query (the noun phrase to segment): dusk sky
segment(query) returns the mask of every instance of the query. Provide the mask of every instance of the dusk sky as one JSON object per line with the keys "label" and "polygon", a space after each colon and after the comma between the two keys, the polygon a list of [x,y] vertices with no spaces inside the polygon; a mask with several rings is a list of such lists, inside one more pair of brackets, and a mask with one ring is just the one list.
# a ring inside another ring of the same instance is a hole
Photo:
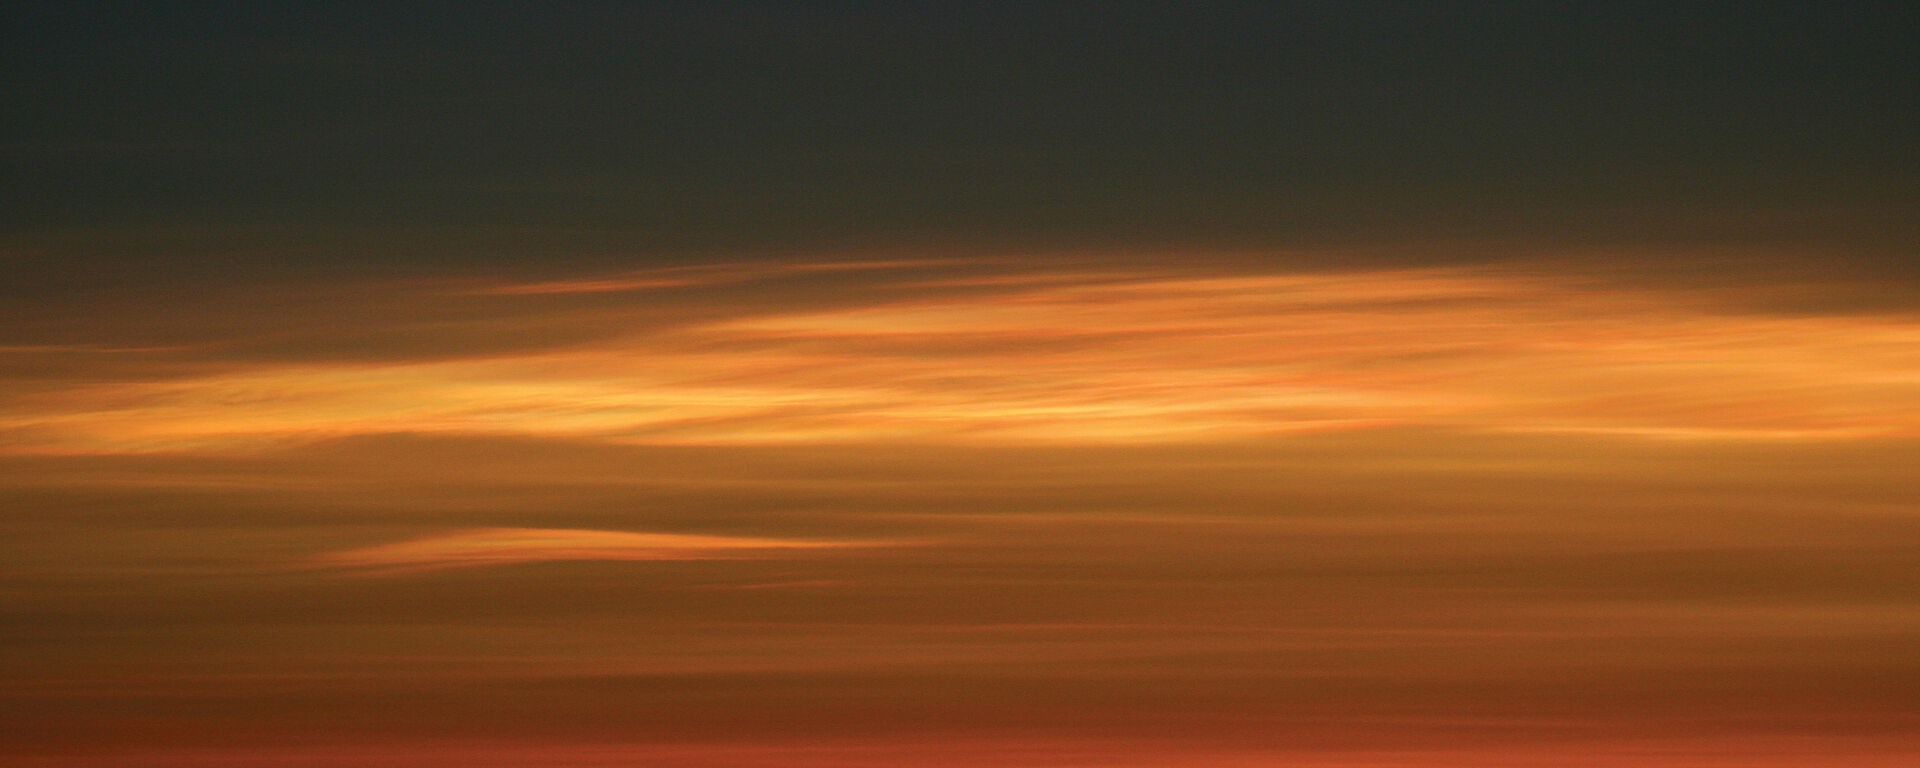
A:
{"label": "dusk sky", "polygon": [[0,765],[50,768],[247,766],[1159,768],[1884,767],[1920,765],[1920,93],[1920,7],[1910,3],[141,3],[5,2],[0,19]]}

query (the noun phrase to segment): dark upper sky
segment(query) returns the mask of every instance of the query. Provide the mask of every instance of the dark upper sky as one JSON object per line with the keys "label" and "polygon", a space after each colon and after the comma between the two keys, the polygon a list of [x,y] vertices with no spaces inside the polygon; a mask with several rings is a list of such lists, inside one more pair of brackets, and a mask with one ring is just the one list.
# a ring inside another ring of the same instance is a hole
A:
{"label": "dark upper sky", "polygon": [[1521,237],[1576,242],[1671,240],[1844,242],[1897,262],[1920,191],[1920,89],[1913,85],[1920,9],[1909,3],[1382,3],[862,4],[238,3],[7,3],[1,45],[7,118],[0,122],[0,237],[16,257],[50,268],[56,260],[244,262],[276,247],[291,262],[467,259],[601,249],[633,254],[879,245],[1242,246],[1317,240]]}

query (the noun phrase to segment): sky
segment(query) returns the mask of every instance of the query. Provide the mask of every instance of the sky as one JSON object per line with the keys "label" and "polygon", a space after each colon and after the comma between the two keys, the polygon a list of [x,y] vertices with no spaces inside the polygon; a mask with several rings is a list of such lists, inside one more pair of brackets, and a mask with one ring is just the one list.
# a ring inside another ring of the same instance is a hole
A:
{"label": "sky", "polygon": [[964,768],[1187,766],[1895,766],[1920,760],[1920,200],[1920,12],[1906,3],[532,3],[7,3],[0,17],[0,766],[930,766]]}

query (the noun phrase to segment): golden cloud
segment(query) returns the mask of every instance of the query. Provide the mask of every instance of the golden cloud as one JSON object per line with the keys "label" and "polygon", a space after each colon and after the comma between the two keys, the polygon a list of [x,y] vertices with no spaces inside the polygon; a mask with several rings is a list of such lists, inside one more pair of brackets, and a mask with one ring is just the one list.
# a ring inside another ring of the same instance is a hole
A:
{"label": "golden cloud", "polygon": [[[1455,268],[1274,275],[1071,272],[975,275],[952,286],[869,276],[868,300],[826,307],[743,307],[685,326],[646,325],[586,342],[449,360],[240,362],[198,377],[82,383],[28,393],[0,403],[0,440],[16,452],[122,452],[217,449],[384,432],[528,435],[643,443],[788,443],[886,440],[1099,443],[1238,439],[1291,432],[1401,425],[1495,432],[1552,432],[1730,439],[1834,439],[1920,435],[1920,319],[1899,315],[1790,315],[1731,311],[1684,292],[1601,286],[1536,274]],[[614,291],[674,276],[620,276],[497,288],[504,294]],[[562,306],[546,324],[575,317],[598,328],[619,327],[619,307],[570,316]]]}
{"label": "golden cloud", "polygon": [[498,565],[548,561],[649,561],[743,559],[769,557],[784,552],[878,545],[873,542],[825,541],[575,529],[515,528],[475,528],[450,531],[396,542],[323,553],[312,558],[311,564],[326,567],[417,570]]}

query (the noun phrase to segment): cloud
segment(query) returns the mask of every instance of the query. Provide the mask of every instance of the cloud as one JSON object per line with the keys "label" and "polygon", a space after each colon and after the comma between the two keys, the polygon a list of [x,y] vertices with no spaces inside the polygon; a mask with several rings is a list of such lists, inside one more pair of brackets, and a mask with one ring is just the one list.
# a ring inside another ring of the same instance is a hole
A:
{"label": "cloud", "polygon": [[111,380],[82,377],[0,399],[0,451],[116,453],[243,449],[375,433],[506,435],[656,444],[789,444],[884,441],[1091,444],[1221,441],[1303,432],[1399,426],[1485,432],[1615,435],[1634,439],[1831,440],[1920,435],[1920,319],[1906,314],[1776,314],[1732,309],[1712,291],[1596,283],[1560,273],[1465,267],[1273,274],[1203,268],[1126,273],[1077,267],[1039,271],[983,266],[963,286],[931,287],[916,269],[829,263],[758,268],[754,273],[836,272],[832,286],[789,285],[778,298],[698,297],[686,322],[661,323],[657,305],[636,300],[574,307],[567,285],[589,292],[672,275],[620,275],[507,289],[509,293],[554,292],[555,307],[513,309],[513,323],[463,322],[473,336],[490,337],[515,323],[557,329],[550,345],[433,359],[237,361],[208,373],[144,379],[122,370]]}
{"label": "cloud", "polygon": [[826,541],[573,529],[524,528],[470,528],[389,543],[322,553],[310,559],[312,565],[335,568],[416,570],[501,565],[548,561],[648,561],[748,559],[770,557],[807,550],[876,546],[877,542]]}

